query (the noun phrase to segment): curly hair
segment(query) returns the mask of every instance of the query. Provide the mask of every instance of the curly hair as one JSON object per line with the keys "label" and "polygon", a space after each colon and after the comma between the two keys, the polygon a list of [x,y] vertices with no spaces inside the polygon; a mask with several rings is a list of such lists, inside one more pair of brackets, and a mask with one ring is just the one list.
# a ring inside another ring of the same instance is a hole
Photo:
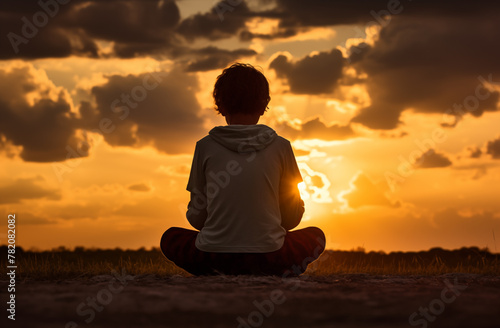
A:
{"label": "curly hair", "polygon": [[215,103],[215,109],[220,113],[222,108],[226,113],[231,114],[239,113],[248,114],[264,113],[270,100],[269,89],[269,83],[264,75],[250,64],[236,63],[223,70],[222,74],[217,77],[214,87],[213,96]]}

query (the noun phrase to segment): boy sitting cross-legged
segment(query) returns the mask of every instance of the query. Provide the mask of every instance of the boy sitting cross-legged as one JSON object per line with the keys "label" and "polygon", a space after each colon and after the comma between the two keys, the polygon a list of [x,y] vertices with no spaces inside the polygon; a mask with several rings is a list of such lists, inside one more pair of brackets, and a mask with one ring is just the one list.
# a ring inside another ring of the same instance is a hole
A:
{"label": "boy sitting cross-legged", "polygon": [[195,275],[226,274],[247,274],[293,276],[303,273],[309,263],[318,258],[324,250],[325,236],[319,228],[313,227],[290,231],[300,223],[304,210],[304,205],[297,186],[302,179],[289,141],[279,136],[269,127],[258,123],[260,116],[264,114],[270,99],[268,82],[263,74],[249,64],[235,64],[223,71],[216,81],[213,94],[217,111],[224,117],[228,125],[214,127],[207,136],[197,142],[187,189],[192,194],[186,216],[191,225],[198,231],[174,227],[167,230],[161,238],[161,249],[164,255],[178,266]]}

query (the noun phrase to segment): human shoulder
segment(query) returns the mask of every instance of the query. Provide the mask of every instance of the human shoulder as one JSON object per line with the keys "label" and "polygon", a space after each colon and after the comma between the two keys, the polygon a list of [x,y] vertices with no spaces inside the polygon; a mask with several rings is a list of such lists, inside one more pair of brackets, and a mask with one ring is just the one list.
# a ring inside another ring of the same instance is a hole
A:
{"label": "human shoulder", "polygon": [[198,140],[197,143],[198,144],[202,145],[208,143],[212,141],[212,138],[207,134],[206,136]]}
{"label": "human shoulder", "polygon": [[277,135],[275,140],[274,143],[278,146],[286,149],[287,148],[291,148],[291,144],[289,140],[281,136]]}
{"label": "human shoulder", "polygon": [[206,135],[206,136],[200,139],[196,142],[196,148],[199,149],[204,149],[210,146],[214,142],[212,138],[208,135]]}

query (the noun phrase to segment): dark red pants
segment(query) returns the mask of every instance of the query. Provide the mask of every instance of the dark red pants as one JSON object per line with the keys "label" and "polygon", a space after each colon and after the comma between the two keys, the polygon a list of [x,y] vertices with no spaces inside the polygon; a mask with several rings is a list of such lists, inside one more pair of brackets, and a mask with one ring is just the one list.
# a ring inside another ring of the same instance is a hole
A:
{"label": "dark red pants", "polygon": [[212,275],[219,274],[236,275],[247,274],[260,275],[297,276],[304,272],[312,261],[316,260],[324,250],[326,241],[324,233],[319,228],[311,227],[287,232],[282,248],[276,251],[267,253],[225,253],[205,252],[196,248],[195,243],[198,231],[174,227],[167,230],[162,236],[160,246],[164,255],[178,266],[194,275]]}

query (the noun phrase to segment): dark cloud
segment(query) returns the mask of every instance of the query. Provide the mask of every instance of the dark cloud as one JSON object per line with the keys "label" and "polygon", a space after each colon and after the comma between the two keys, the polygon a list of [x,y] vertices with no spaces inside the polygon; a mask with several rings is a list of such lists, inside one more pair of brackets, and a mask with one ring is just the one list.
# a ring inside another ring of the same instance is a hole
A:
{"label": "dark cloud", "polygon": [[146,1],[130,0],[128,1],[95,1],[89,2],[82,8],[74,5],[65,18],[64,25],[71,28],[83,30],[89,36],[94,39],[114,42],[114,54],[119,57],[128,58],[143,55],[169,54],[178,44],[174,31],[180,20],[180,12],[174,1]]}
{"label": "dark cloud", "polygon": [[0,30],[6,31],[7,37],[0,39],[0,59],[25,58],[66,57],[73,55],[91,57],[101,56],[97,43],[99,41],[113,42],[114,50],[113,55],[121,57],[132,57],[136,55],[142,55],[168,53],[176,44],[176,38],[174,30],[180,22],[180,11],[174,1],[141,0],[112,0],[108,1],[88,0],[74,0],[64,5],[59,5],[57,1],[40,1],[47,5],[41,6],[36,2],[19,2],[13,5],[13,1],[3,2],[0,6]]}
{"label": "dark cloud", "polygon": [[177,32],[188,40],[192,41],[197,38],[205,38],[211,40],[217,40],[225,38],[229,38],[237,35],[239,31],[245,27],[245,22],[252,17],[251,13],[247,5],[244,1],[240,1],[237,5],[232,5],[225,1],[219,1],[208,13],[198,13],[183,20],[177,28]]}
{"label": "dark cloud", "polygon": [[192,144],[204,133],[203,122],[199,115],[201,109],[194,94],[198,88],[196,76],[182,72],[179,67],[168,73],[160,72],[123,76],[107,76],[107,83],[92,88],[93,103],[82,102],[79,108],[79,115],[72,111],[68,96],[62,88],[56,88],[49,82],[38,76],[39,72],[28,66],[24,66],[0,71],[0,150],[11,155],[18,153],[24,161],[43,162],[63,161],[67,159],[88,156],[92,143],[86,132],[91,131],[102,133],[106,142],[113,146],[143,147],[151,146],[165,153],[184,153],[192,151]]}
{"label": "dark cloud", "polygon": [[81,30],[65,28],[63,23],[72,7],[82,2],[77,0],[67,5],[49,5],[45,11],[38,1],[3,1],[0,5],[0,29],[3,35],[0,39],[0,59],[25,58],[66,57],[73,55],[93,57],[98,56],[98,48],[95,42]]}
{"label": "dark cloud", "polygon": [[481,157],[482,153],[481,149],[479,147],[475,146],[472,146],[467,148],[467,151],[470,158],[477,158]]}
{"label": "dark cloud", "polygon": [[296,128],[290,125],[286,121],[276,125],[276,128],[279,133],[290,139],[311,139],[334,140],[343,140],[349,138],[355,137],[355,134],[350,125],[344,125],[333,124],[329,126],[326,125],[317,117],[301,124],[300,128]]}
{"label": "dark cloud", "polygon": [[[78,133],[78,122],[63,91],[55,89],[52,85],[37,81],[36,71],[28,66],[14,68],[8,71],[0,69],[0,135],[0,139],[6,140],[13,146],[23,146],[19,156],[26,161],[42,162],[61,161],[67,159],[68,153],[67,147],[79,150],[79,154],[73,157],[87,156],[89,150],[81,146],[87,139]],[[49,95],[58,94],[55,98]]]}
{"label": "dark cloud", "polygon": [[498,138],[487,142],[486,148],[486,153],[492,156],[492,158],[496,159],[500,159],[500,137]]}
{"label": "dark cloud", "polygon": [[383,16],[403,15],[408,16],[426,16],[430,15],[443,16],[467,16],[482,13],[491,13],[500,8],[500,4],[492,1],[482,0],[471,2],[463,2],[452,0],[435,1],[429,0],[424,0],[412,2],[408,1],[368,0],[348,1],[339,0],[335,1],[315,0],[306,1],[298,0],[276,0],[276,9],[261,13],[261,17],[275,17],[280,18],[280,25],[284,27],[311,27],[337,25],[366,24],[372,22],[379,23]]}
{"label": "dark cloud", "polygon": [[[402,8],[395,6],[388,11],[389,0],[335,1],[314,0],[305,2],[298,0],[278,0],[273,10],[250,10],[245,1],[218,1],[208,12],[200,13],[181,19],[179,8],[174,0],[73,0],[62,6],[55,1],[4,1],[0,3],[0,30],[5,32],[6,37],[0,38],[0,59],[61,57],[76,56],[96,57],[103,56],[98,45],[100,41],[112,42],[113,52],[109,55],[127,58],[137,56],[172,56],[179,47],[185,46],[183,39],[190,42],[198,38],[217,40],[237,36],[243,41],[249,41],[254,38],[269,39],[291,37],[314,26],[330,26],[352,24],[381,23],[381,17],[387,14],[398,13],[393,16],[418,17],[436,16],[453,17],[466,17],[472,15],[495,13],[500,7],[497,2],[491,1],[460,2],[448,0],[438,2],[426,0],[404,4]],[[246,28],[246,22],[256,17],[280,19],[278,30],[269,34],[253,33]]]}
{"label": "dark cloud", "polygon": [[444,155],[435,151],[434,149],[429,149],[429,150],[425,152],[422,156],[416,159],[416,166],[420,168],[430,168],[447,167],[453,164],[452,163],[445,155]]}
{"label": "dark cloud", "polygon": [[143,192],[147,192],[151,190],[150,186],[144,183],[137,183],[139,184],[135,184],[128,186],[128,188],[129,190]]}
{"label": "dark cloud", "polygon": [[351,189],[343,193],[341,197],[346,201],[349,207],[355,209],[359,208],[363,206],[376,206],[399,207],[401,203],[397,202],[390,201],[378,187],[365,175],[365,174],[361,173],[354,177],[350,184],[351,184]]}
{"label": "dark cloud", "polygon": [[496,110],[499,97],[498,91],[489,91],[482,87],[484,80],[498,84],[500,80],[500,68],[497,59],[500,54],[500,48],[495,40],[500,39],[500,21],[485,15],[480,17],[474,16],[459,19],[443,17],[394,17],[388,25],[381,30],[379,40],[371,47],[364,47],[352,65],[359,71],[367,74],[366,84],[371,100],[371,106],[362,109],[353,121],[375,129],[393,129],[400,124],[400,116],[402,111],[410,109],[417,112],[450,114],[460,118],[467,114],[481,116],[483,112]]}
{"label": "dark cloud", "polygon": [[286,56],[282,55],[277,56],[270,64],[270,68],[275,70],[278,77],[286,79],[290,87],[290,92],[298,94],[322,94],[331,93],[337,84],[338,80],[342,75],[342,68],[344,64],[344,59],[341,52],[337,49],[334,49],[329,52],[321,52],[317,54],[307,56],[295,62],[290,61]]}
{"label": "dark cloud", "polygon": [[197,71],[205,71],[224,68],[228,66],[228,64],[237,60],[239,57],[244,57],[254,56],[258,54],[253,50],[249,49],[238,49],[230,51],[231,50],[220,49],[212,46],[200,49],[190,51],[196,58],[187,64],[186,71],[190,72]]}
{"label": "dark cloud", "polygon": [[53,200],[61,200],[61,194],[59,190],[55,189],[46,188],[40,185],[45,181],[42,177],[33,177],[31,178],[19,178],[4,185],[0,186],[0,204],[14,204],[19,203],[24,200],[42,199],[43,198]]}
{"label": "dark cloud", "polygon": [[201,109],[194,94],[198,87],[198,83],[196,77],[182,72],[177,68],[168,73],[162,72],[123,76],[115,75],[107,77],[107,82],[103,85],[93,87],[91,93],[94,98],[95,104],[91,105],[83,103],[80,109],[82,116],[86,118],[86,128],[91,130],[97,129],[104,123],[103,135],[106,142],[113,146],[122,146],[135,147],[152,146],[163,152],[173,154],[183,153],[192,149],[192,144],[204,133],[203,122],[199,115]]}
{"label": "dark cloud", "polygon": [[161,43],[165,41],[165,33],[173,29],[180,21],[180,12],[174,1],[144,1],[130,0],[128,1],[90,1],[86,2],[85,6],[73,6],[68,12],[65,18],[64,25],[74,28],[81,28],[91,37],[102,40],[113,41],[120,43]]}
{"label": "dark cloud", "polygon": [[0,38],[0,59],[8,59],[21,58],[30,59],[54,57],[56,58],[67,57],[72,55],[90,57],[98,57],[98,47],[94,40],[79,31],[68,31],[63,28],[50,25],[44,28],[40,28],[34,37],[25,37],[21,32],[21,26],[24,24],[18,24],[23,16],[7,16],[6,19],[0,19],[0,30],[7,31],[7,37]]}
{"label": "dark cloud", "polygon": [[[6,37],[0,39],[0,59],[23,58],[27,59],[76,56],[91,57],[107,57],[132,58],[140,56],[150,56],[161,59],[167,58],[188,63],[187,71],[201,71],[224,67],[230,62],[244,56],[252,56],[256,54],[253,50],[247,49],[226,50],[210,47],[199,49],[191,49],[185,41],[190,42],[196,38],[203,37],[212,40],[236,36],[239,30],[244,27],[249,11],[247,5],[243,2],[225,15],[221,22],[216,5],[210,12],[187,17],[182,23],[178,6],[174,1],[146,0],[111,0],[107,1],[91,0],[74,0],[65,5],[47,8],[49,12],[54,12],[45,25],[39,27],[35,26],[31,29],[23,26],[32,24],[32,17],[40,14],[50,17],[37,3],[0,4],[0,30],[6,31]],[[103,42],[109,43],[111,51],[102,49]]]}
{"label": "dark cloud", "polygon": [[372,1],[329,1],[315,0],[311,1],[289,0],[277,0],[276,16],[280,16],[281,20],[280,25],[287,27],[308,26],[322,26],[348,24],[356,24],[365,22],[372,19],[369,15],[370,10],[377,8],[383,8],[387,5],[387,1],[378,0]]}

